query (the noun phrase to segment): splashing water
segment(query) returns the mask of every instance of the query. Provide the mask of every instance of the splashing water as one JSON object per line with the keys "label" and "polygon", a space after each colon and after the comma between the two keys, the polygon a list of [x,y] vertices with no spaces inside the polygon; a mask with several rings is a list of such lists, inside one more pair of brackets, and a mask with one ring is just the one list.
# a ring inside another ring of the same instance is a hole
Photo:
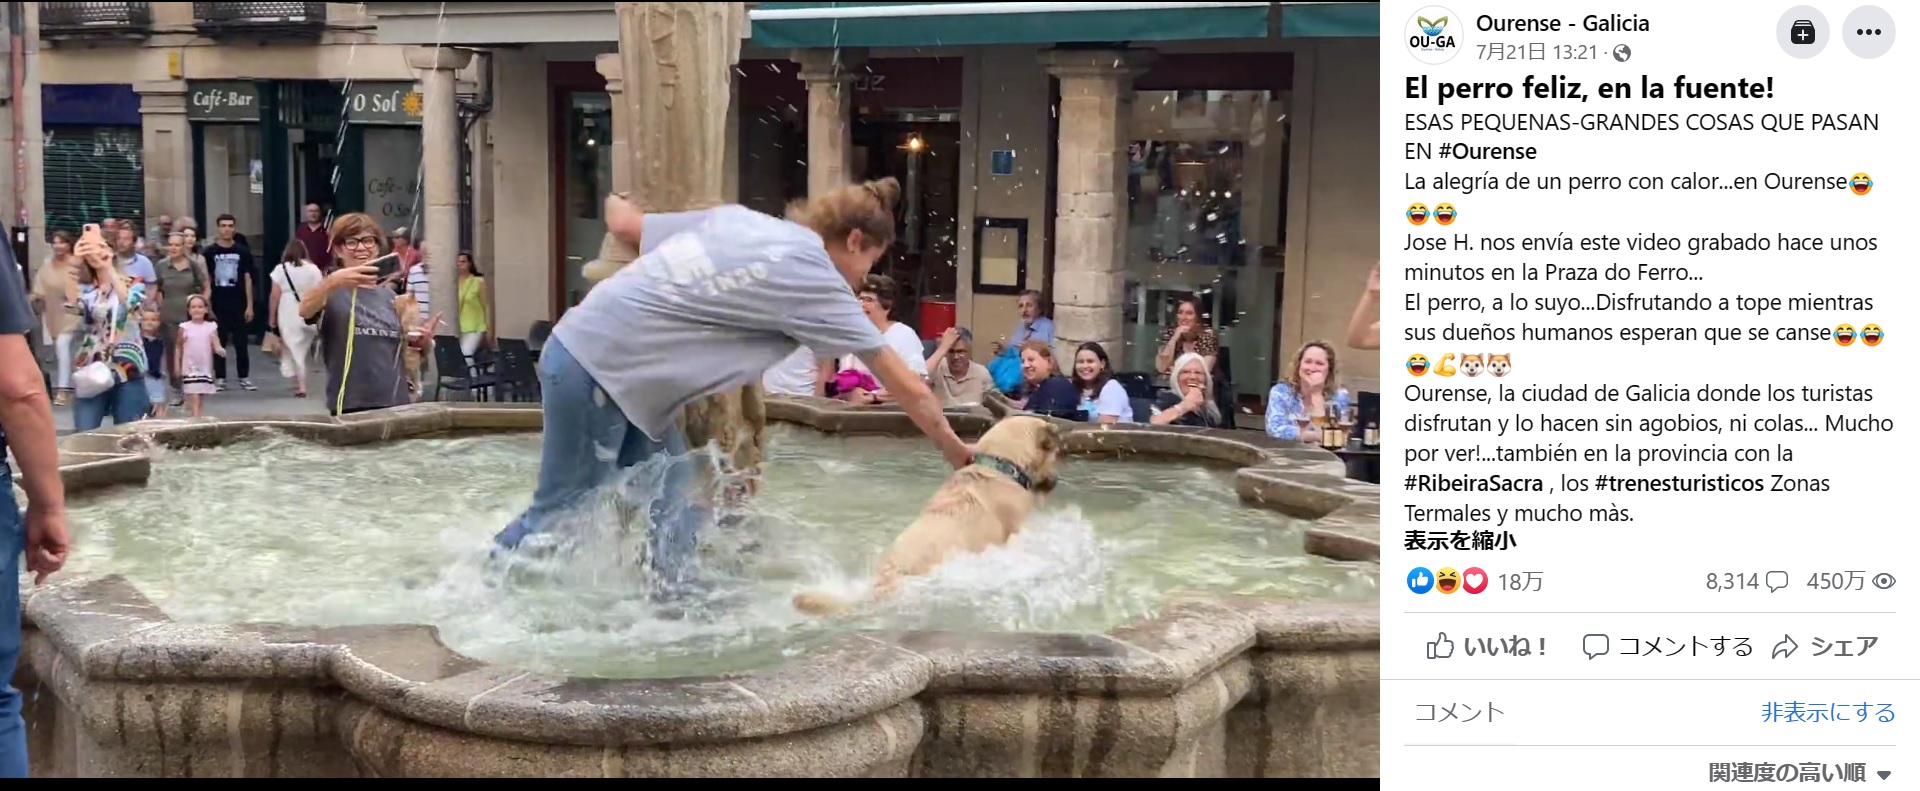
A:
{"label": "splashing water", "polygon": [[927,578],[908,582],[905,594],[854,619],[814,620],[792,610],[791,596],[805,589],[858,597],[870,587],[873,563],[946,477],[945,464],[923,441],[836,437],[776,428],[759,495],[744,520],[723,520],[704,531],[697,570],[702,593],[662,601],[648,595],[645,491],[630,504],[604,496],[569,518],[568,546],[542,562],[489,563],[492,535],[527,505],[538,469],[539,437],[518,435],[413,440],[386,446],[332,448],[271,436],[222,449],[161,452],[148,487],[85,497],[72,505],[77,538],[69,575],[123,574],[176,619],[192,623],[271,621],[317,625],[424,623],[437,625],[449,647],[477,658],[548,672],[617,677],[699,675],[759,668],[799,654],[842,631],[858,628],[1093,632],[1153,613],[1172,590],[1248,593],[1294,598],[1374,599],[1378,594],[1377,569],[1305,556],[1297,523],[1238,504],[1227,472],[1191,464],[1071,459],[1050,502],[1009,545],[952,559]]}

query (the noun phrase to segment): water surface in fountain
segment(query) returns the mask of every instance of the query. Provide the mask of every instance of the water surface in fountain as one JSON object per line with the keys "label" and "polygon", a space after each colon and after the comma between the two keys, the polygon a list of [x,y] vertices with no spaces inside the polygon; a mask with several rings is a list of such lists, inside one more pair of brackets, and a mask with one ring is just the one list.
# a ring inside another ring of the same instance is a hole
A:
{"label": "water surface in fountain", "polygon": [[805,429],[775,429],[766,476],[750,523],[710,534],[704,565],[717,590],[691,603],[662,607],[648,601],[636,556],[640,543],[611,526],[550,569],[504,575],[484,562],[491,535],[527,503],[537,470],[539,437],[525,434],[414,440],[383,446],[332,448],[273,436],[216,450],[163,451],[156,457],[149,486],[78,499],[72,511],[77,537],[69,574],[123,574],[177,620],[202,623],[268,621],[313,625],[424,623],[437,625],[449,647],[480,659],[556,673],[621,677],[700,675],[765,667],[849,628],[890,629],[1096,631],[1152,613],[1171,589],[1318,599],[1377,598],[1377,571],[1368,564],[1339,564],[1304,554],[1297,522],[1237,503],[1229,471],[1190,463],[1103,459],[1071,459],[1049,504],[1010,546],[955,560],[899,600],[855,619],[816,621],[791,610],[790,595],[805,588],[859,594],[881,549],[907,525],[949,470],[923,441],[828,437]]}

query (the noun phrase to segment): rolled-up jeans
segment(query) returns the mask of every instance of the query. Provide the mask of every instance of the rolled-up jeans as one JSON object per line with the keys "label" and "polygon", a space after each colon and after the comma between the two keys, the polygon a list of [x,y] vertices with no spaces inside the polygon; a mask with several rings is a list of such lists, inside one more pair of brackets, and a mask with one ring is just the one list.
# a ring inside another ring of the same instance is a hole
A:
{"label": "rolled-up jeans", "polygon": [[10,472],[4,462],[0,460],[0,779],[22,779],[28,776],[26,729],[21,715],[22,701],[19,691],[11,686],[22,646],[22,637],[19,587],[21,558],[25,548],[25,531],[14,496]]}
{"label": "rolled-up jeans", "polygon": [[[625,414],[558,339],[549,339],[542,351],[538,371],[542,388],[543,442],[540,471],[532,505],[494,538],[499,549],[516,550],[528,537],[553,531],[568,513],[613,484],[620,484],[622,497],[651,496],[648,518],[650,555],[657,578],[667,582],[680,581],[697,548],[698,532],[706,516],[693,489],[700,479],[695,473],[700,456],[687,454],[685,433],[676,426],[657,442],[627,420]],[[669,457],[661,464],[651,465],[633,480],[626,480],[630,469],[664,453]]]}

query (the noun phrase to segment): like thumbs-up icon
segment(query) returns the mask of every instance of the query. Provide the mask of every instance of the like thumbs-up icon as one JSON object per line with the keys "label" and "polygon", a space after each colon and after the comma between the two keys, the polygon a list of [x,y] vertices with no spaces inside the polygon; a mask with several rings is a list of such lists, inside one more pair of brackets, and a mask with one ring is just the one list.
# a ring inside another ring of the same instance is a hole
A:
{"label": "like thumbs-up icon", "polygon": [[1440,632],[1435,641],[1429,642],[1426,646],[1427,658],[1431,660],[1450,658],[1453,654],[1454,648],[1453,643],[1444,632]]}
{"label": "like thumbs-up icon", "polygon": [[1415,594],[1424,594],[1432,590],[1434,583],[1433,573],[1425,567],[1416,567],[1410,571],[1407,577],[1407,584],[1411,592]]}

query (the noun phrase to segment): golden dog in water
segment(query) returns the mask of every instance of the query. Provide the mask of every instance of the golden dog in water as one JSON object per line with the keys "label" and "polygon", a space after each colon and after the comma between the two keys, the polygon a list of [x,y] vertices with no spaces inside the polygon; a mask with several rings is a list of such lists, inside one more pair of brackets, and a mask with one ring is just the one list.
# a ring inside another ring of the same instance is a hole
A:
{"label": "golden dog in water", "polygon": [[[877,569],[873,599],[890,596],[901,577],[926,575],[955,554],[979,552],[989,547],[1004,544],[1018,532],[1043,495],[1054,489],[1062,456],[1062,439],[1057,428],[1042,418],[1017,415],[995,425],[978,441],[974,464],[953,473],[926,505],[915,522],[897,537],[882,556]],[[829,615],[846,609],[853,604],[819,592],[803,592],[792,599],[797,610],[814,615]]]}

